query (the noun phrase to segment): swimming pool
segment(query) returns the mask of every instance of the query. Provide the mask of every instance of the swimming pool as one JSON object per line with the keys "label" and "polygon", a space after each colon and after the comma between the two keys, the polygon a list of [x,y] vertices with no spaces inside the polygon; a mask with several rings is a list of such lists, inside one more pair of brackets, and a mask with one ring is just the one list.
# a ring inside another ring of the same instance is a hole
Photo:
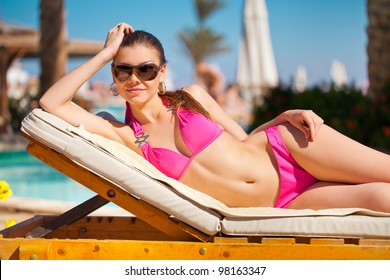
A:
{"label": "swimming pool", "polygon": [[108,112],[113,115],[116,119],[122,122],[124,122],[125,110],[125,104],[121,105],[96,105],[93,111],[93,113],[96,113],[104,111]]}
{"label": "swimming pool", "polygon": [[30,155],[25,151],[13,151],[9,152],[0,152],[0,180],[4,180],[7,181],[11,188],[14,196],[21,197],[46,199],[80,203],[90,198],[96,194],[79,183],[78,183]]}

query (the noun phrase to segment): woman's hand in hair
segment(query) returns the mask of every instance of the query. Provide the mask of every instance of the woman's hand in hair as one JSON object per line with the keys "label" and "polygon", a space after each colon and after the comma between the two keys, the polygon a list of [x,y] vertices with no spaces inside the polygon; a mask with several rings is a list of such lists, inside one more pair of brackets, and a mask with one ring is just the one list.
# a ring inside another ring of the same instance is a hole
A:
{"label": "woman's hand in hair", "polygon": [[122,42],[124,35],[127,34],[134,32],[134,28],[131,25],[121,22],[111,29],[109,31],[107,35],[104,47],[111,50],[111,58],[113,58],[116,54]]}

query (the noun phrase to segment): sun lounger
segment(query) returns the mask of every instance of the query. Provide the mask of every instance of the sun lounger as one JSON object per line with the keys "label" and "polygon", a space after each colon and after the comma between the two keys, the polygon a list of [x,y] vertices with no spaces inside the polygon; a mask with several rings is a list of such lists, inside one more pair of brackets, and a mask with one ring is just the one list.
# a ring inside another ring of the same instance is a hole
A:
{"label": "sun lounger", "polygon": [[[162,174],[139,155],[122,145],[86,131],[81,124],[77,127],[72,126],[60,119],[37,108],[23,120],[21,133],[30,141],[27,149],[31,154],[97,193],[95,197],[64,214],[57,217],[38,216],[1,232],[0,245],[0,256],[12,258],[87,259],[133,259],[321,259],[390,259],[390,215],[363,209],[292,210],[267,207],[231,208],[212,198]],[[110,201],[130,212],[128,217],[93,217],[88,214]],[[115,254],[109,253],[107,248],[111,248]]]}

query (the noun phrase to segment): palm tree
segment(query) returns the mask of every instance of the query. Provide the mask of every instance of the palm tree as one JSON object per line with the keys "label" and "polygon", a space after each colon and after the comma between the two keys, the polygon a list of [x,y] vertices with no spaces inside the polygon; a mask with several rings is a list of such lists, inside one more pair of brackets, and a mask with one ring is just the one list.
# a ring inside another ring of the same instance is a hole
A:
{"label": "palm tree", "polygon": [[[213,13],[224,6],[224,2],[221,0],[195,0],[195,3],[198,21],[198,27],[194,29],[187,28],[178,34],[179,39],[183,45],[188,55],[194,63],[196,70],[196,75],[197,79],[203,81],[203,84],[210,84],[206,80],[213,80],[211,68],[206,70],[208,74],[204,75],[204,70],[208,66],[204,63],[209,57],[228,51],[229,48],[223,43],[224,37],[214,31],[210,27],[206,27],[205,22],[208,17]],[[207,89],[212,92],[211,86],[207,86]]]}
{"label": "palm tree", "polygon": [[41,65],[40,88],[40,94],[42,95],[48,88],[65,74],[67,57],[66,40],[65,18],[64,13],[64,0],[40,0],[40,30],[41,34],[40,41],[40,61]]}
{"label": "palm tree", "polygon": [[229,49],[222,44],[223,36],[215,33],[212,29],[202,26],[197,29],[193,30],[189,29],[179,33],[179,38],[185,47],[188,54],[191,58],[195,64],[205,61],[208,58],[214,55],[225,52]]}
{"label": "palm tree", "polygon": [[[368,94],[373,100],[371,111],[375,121],[370,132],[373,139],[381,139],[382,143],[376,142],[380,145],[389,147],[390,133],[390,115],[389,111],[390,105],[390,51],[389,47],[390,35],[390,19],[388,15],[390,14],[390,8],[388,0],[367,0],[366,4],[368,20],[367,32],[368,38],[367,50],[368,60],[368,69],[369,89]],[[386,136],[382,141],[382,135]]]}
{"label": "palm tree", "polygon": [[367,10],[368,22],[367,32],[368,38],[367,52],[368,58],[368,75],[370,87],[368,95],[375,99],[379,99],[379,95],[381,95],[386,86],[390,86],[390,51],[388,43],[390,39],[390,19],[388,16],[390,13],[390,6],[387,0],[367,0],[366,6]]}

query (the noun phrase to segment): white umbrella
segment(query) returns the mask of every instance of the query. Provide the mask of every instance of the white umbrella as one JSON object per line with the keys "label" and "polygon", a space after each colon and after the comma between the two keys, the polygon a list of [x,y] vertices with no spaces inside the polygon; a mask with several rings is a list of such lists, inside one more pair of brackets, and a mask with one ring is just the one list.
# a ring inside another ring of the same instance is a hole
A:
{"label": "white umbrella", "polygon": [[18,99],[22,98],[28,85],[29,76],[28,72],[24,70],[20,61],[15,61],[8,70],[6,76],[7,83],[9,88],[8,89],[8,97],[12,97],[13,98]]}
{"label": "white umbrella", "polygon": [[255,97],[256,99],[260,98],[265,88],[274,87],[278,85],[278,77],[268,26],[268,16],[266,6],[264,0],[246,0],[243,14],[244,20],[243,37],[240,44],[237,72],[237,83],[240,87],[246,99]]}
{"label": "white umbrella", "polygon": [[301,92],[305,91],[305,90],[307,86],[307,73],[306,69],[303,65],[299,65],[297,68],[294,79],[294,82],[293,87],[295,91],[300,93]]}
{"label": "white umbrella", "polygon": [[331,76],[332,80],[335,85],[335,86],[339,88],[346,85],[347,83],[347,75],[345,65],[341,62],[337,60],[333,60],[330,72],[331,72]]}

